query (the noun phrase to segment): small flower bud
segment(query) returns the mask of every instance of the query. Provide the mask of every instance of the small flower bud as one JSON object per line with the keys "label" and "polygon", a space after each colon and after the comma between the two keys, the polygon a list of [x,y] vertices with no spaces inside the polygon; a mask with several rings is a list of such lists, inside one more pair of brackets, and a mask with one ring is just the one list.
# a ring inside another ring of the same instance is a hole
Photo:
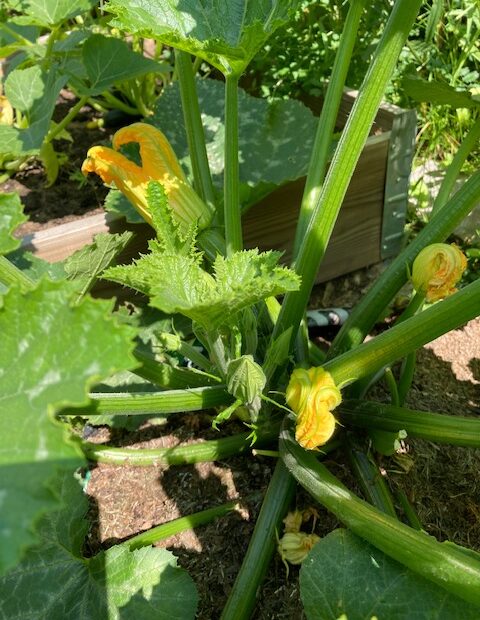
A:
{"label": "small flower bud", "polygon": [[315,544],[321,539],[316,534],[307,534],[303,532],[288,532],[278,541],[278,551],[283,560],[295,565],[301,564]]}
{"label": "small flower bud", "polygon": [[413,264],[412,271],[412,283],[417,292],[424,294],[428,302],[433,302],[448,296],[456,291],[455,285],[460,279],[467,265],[466,258],[456,245],[449,245],[441,243],[436,243],[425,247],[417,256]]}

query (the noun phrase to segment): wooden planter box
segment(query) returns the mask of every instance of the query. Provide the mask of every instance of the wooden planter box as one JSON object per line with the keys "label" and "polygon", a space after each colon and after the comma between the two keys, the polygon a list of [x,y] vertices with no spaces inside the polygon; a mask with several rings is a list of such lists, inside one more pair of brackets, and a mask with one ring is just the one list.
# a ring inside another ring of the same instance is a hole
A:
{"label": "wooden planter box", "polygon": [[[402,241],[407,201],[408,183],[414,147],[416,123],[415,111],[406,111],[390,104],[384,104],[379,111],[370,136],[358,163],[333,233],[331,241],[317,278],[319,283],[397,254]],[[290,261],[294,233],[305,180],[303,178],[280,187],[248,211],[243,220],[245,246],[250,248],[277,249],[285,252],[285,263]],[[51,262],[61,260],[92,240],[94,235],[100,232],[117,232],[127,227],[123,219],[107,214],[98,214],[29,235],[23,241],[24,248]],[[146,247],[146,241],[153,232],[148,225],[128,226],[137,232],[136,239],[128,249],[130,258]],[[345,91],[338,120],[338,128],[343,127],[356,95],[356,91]]]}

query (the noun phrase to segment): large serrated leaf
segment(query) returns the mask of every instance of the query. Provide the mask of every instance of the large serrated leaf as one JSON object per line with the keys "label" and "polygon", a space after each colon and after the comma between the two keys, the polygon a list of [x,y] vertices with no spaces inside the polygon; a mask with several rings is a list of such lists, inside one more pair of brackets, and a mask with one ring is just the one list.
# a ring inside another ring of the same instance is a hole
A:
{"label": "large serrated leaf", "polygon": [[186,572],[176,567],[176,558],[165,549],[147,548],[131,551],[124,545],[119,545],[88,559],[82,558],[81,551],[87,525],[83,518],[88,507],[86,499],[79,485],[71,475],[64,475],[55,483],[60,492],[57,499],[61,509],[43,517],[38,526],[40,543],[28,551],[22,563],[0,580],[0,617],[10,620],[36,619],[63,620],[117,620],[121,618],[138,620],[154,618],[161,620],[187,620],[195,616],[197,596],[193,582]]}
{"label": "large serrated leaf", "polygon": [[222,0],[171,0],[167,2],[160,0],[111,0],[108,5],[108,9],[117,15],[117,21],[128,31],[156,38],[169,45],[200,56],[224,72],[242,73],[249,62],[272,33],[280,26],[287,22],[291,13],[301,4],[301,0],[238,0],[226,2]]}
{"label": "large serrated leaf", "polygon": [[24,296],[14,287],[5,295],[0,313],[0,331],[2,338],[0,353],[0,498],[2,505],[0,516],[0,573],[17,561],[26,548],[37,541],[32,525],[41,513],[55,506],[44,485],[59,467],[73,469],[83,462],[76,447],[65,440],[65,429],[61,423],[54,420],[53,415],[58,408],[67,405],[79,406],[87,404],[89,387],[117,371],[131,369],[137,364],[132,356],[134,329],[125,325],[118,326],[111,318],[111,302],[88,299],[75,306],[70,302],[74,291],[72,283],[44,281]]}
{"label": "large serrated leaf", "polygon": [[[239,143],[240,177],[243,193],[252,192],[252,188],[257,188],[253,196],[247,196],[247,201],[251,203],[257,195],[262,197],[262,184],[279,185],[306,175],[318,121],[309,109],[299,101],[289,100],[270,103],[263,99],[252,97],[239,88]],[[199,101],[205,132],[207,151],[214,184],[219,190],[223,188],[224,152],[224,85],[217,80],[203,79],[196,82]],[[163,91],[156,104],[154,114],[149,121],[165,133],[181,162],[186,168],[190,167],[187,141],[183,115],[178,114],[181,104],[178,82]]]}
{"label": "large serrated leaf", "polygon": [[374,617],[392,620],[458,620],[477,620],[480,610],[444,590],[440,586],[420,577],[347,530],[338,529],[328,535],[315,545],[302,565],[300,576],[301,597],[308,620],[336,620],[343,614],[350,620],[370,620]]}
{"label": "large serrated leaf", "polygon": [[18,194],[14,193],[6,193],[0,195],[0,255],[6,254],[16,249],[20,244],[20,240],[14,238],[12,234],[20,224],[27,220],[23,213],[23,208]]}
{"label": "large serrated leaf", "polygon": [[116,83],[128,79],[151,72],[158,72],[162,70],[162,66],[157,62],[131,50],[125,41],[112,37],[106,37],[100,34],[95,34],[90,36],[84,44],[82,50],[82,58],[90,84],[88,95],[94,96],[102,93]]}
{"label": "large serrated leaf", "polygon": [[217,329],[220,325],[235,321],[235,316],[239,311],[268,297],[299,289],[300,279],[292,270],[276,265],[281,255],[277,252],[259,253],[257,249],[235,253],[229,258],[218,256],[214,264],[214,277],[203,270],[195,259],[184,256],[166,255],[160,251],[154,251],[138,260],[133,265],[114,267],[105,272],[104,277],[132,287],[150,296],[150,304],[166,313],[180,313],[187,316],[201,325],[208,331]]}
{"label": "large serrated leaf", "polygon": [[120,234],[101,233],[95,236],[93,243],[86,246],[76,252],[67,259],[64,266],[68,279],[73,280],[78,287],[80,297],[86,294],[104,270],[112,264],[117,256],[123,251],[133,236],[133,233],[127,231]]}
{"label": "large serrated leaf", "polygon": [[43,26],[52,26],[87,11],[96,4],[96,0],[10,0],[9,4],[11,8],[29,17],[28,24],[32,23]]}

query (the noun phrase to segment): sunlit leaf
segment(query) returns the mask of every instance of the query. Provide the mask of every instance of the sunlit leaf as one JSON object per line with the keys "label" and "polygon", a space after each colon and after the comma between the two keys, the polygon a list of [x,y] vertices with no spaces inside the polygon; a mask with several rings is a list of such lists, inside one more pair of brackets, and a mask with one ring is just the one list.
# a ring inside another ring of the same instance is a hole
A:
{"label": "sunlit leaf", "polygon": [[0,313],[0,332],[3,336],[0,351],[0,500],[2,504],[0,515],[0,573],[15,564],[26,548],[37,541],[33,526],[40,514],[56,506],[51,494],[44,485],[58,468],[73,470],[84,461],[75,445],[66,440],[65,427],[52,416],[57,409],[68,404],[75,406],[88,404],[88,388],[114,372],[135,367],[136,363],[131,354],[135,330],[125,325],[119,326],[110,318],[111,302],[86,299],[75,307],[71,303],[73,283],[43,281],[35,290],[23,295],[14,287],[5,295]]}

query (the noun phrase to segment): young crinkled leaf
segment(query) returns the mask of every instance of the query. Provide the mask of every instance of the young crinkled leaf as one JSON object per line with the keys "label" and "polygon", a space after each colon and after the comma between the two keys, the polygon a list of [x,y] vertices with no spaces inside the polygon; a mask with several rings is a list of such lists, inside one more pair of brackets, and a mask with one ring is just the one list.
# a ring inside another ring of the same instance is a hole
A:
{"label": "young crinkled leaf", "polygon": [[242,73],[251,59],[273,32],[288,21],[290,14],[301,4],[301,0],[237,0],[233,3],[222,0],[210,0],[199,2],[195,0],[172,0],[168,3],[161,0],[111,0],[106,8],[117,15],[116,22],[128,31],[155,38],[169,45],[196,55],[206,60],[224,73]]}
{"label": "young crinkled leaf", "polygon": [[149,244],[152,252],[130,265],[110,268],[104,274],[105,278],[127,285],[150,296],[150,305],[167,313],[181,313],[201,325],[208,331],[213,331],[222,325],[234,322],[239,311],[268,297],[299,289],[300,279],[292,270],[276,265],[281,255],[277,252],[259,253],[258,249],[238,252],[227,258],[218,256],[213,265],[214,271],[213,276],[202,269],[195,258],[164,254],[153,244]]}
{"label": "young crinkled leaf", "polygon": [[28,219],[24,215],[22,205],[18,194],[14,193],[6,193],[0,195],[0,255],[6,254],[16,249],[20,244],[20,240],[13,237],[12,234],[19,225]]}
{"label": "young crinkled leaf", "polygon": [[55,620],[115,620],[133,618],[156,618],[160,620],[187,620],[195,616],[197,596],[194,584],[188,574],[176,566],[176,559],[168,550],[149,547],[131,551],[124,545],[118,545],[87,559],[83,558],[81,552],[88,525],[84,518],[88,508],[88,502],[80,486],[71,474],[64,474],[54,479],[58,509],[42,517],[37,527],[39,542],[27,552],[23,560],[14,570],[0,578],[0,617],[5,619],[36,618]]}
{"label": "young crinkled leaf", "polygon": [[5,295],[0,313],[0,331],[2,338],[0,353],[0,497],[2,505],[0,516],[0,574],[17,562],[25,550],[38,540],[34,530],[34,523],[43,512],[55,508],[54,498],[44,486],[58,468],[73,470],[84,462],[79,450],[67,440],[65,427],[53,417],[55,411],[66,405],[79,406],[87,404],[89,387],[117,371],[131,369],[137,365],[132,355],[134,329],[126,325],[119,326],[110,317],[112,302],[86,299],[76,306],[72,302],[75,291],[72,283],[44,281],[24,296],[14,287]]}
{"label": "young crinkled leaf", "polygon": [[195,228],[191,228],[187,235],[182,235],[167,202],[164,191],[159,183],[151,182],[148,187],[147,199],[152,218],[152,223],[156,230],[158,239],[149,243],[150,253],[143,256],[130,265],[113,267],[104,272],[103,277],[131,287],[150,297],[150,305],[168,314],[180,313],[198,323],[208,331],[212,331],[223,325],[234,322],[239,311],[268,297],[299,289],[300,277],[292,271],[277,264],[282,253],[272,252],[259,253],[258,249],[238,252],[227,258],[218,255],[213,265],[213,276],[201,267],[202,256],[195,248]]}

